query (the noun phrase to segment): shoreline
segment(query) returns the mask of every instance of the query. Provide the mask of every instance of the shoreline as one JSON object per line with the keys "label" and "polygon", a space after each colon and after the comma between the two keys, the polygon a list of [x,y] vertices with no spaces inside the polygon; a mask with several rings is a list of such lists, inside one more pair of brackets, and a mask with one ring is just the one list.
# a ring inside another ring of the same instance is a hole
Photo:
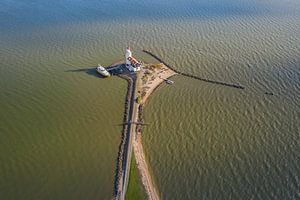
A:
{"label": "shoreline", "polygon": [[[145,154],[142,143],[142,128],[137,126],[135,137],[133,144],[134,155],[136,160],[140,176],[141,176],[142,183],[150,200],[158,200],[160,199],[157,188],[149,171],[149,165],[145,157]],[[139,115],[138,121],[143,123],[143,115],[144,117],[143,111],[146,103],[151,94],[153,94],[155,90],[169,78],[178,74],[172,70],[165,65],[161,63],[156,65],[158,68],[153,73],[154,78],[144,82],[142,85],[141,91],[143,96],[141,102],[138,112],[138,117]],[[140,72],[143,77],[146,73],[149,68],[143,68],[141,72]],[[142,81],[144,80],[139,80]]]}

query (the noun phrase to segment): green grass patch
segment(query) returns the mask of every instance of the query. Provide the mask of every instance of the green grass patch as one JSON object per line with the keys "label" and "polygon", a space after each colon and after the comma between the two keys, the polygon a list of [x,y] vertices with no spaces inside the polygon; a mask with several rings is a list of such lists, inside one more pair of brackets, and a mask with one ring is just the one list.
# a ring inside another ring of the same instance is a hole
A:
{"label": "green grass patch", "polygon": [[126,194],[126,200],[146,200],[146,194],[141,182],[138,172],[138,170],[135,158],[136,157],[132,156],[130,172],[128,188]]}

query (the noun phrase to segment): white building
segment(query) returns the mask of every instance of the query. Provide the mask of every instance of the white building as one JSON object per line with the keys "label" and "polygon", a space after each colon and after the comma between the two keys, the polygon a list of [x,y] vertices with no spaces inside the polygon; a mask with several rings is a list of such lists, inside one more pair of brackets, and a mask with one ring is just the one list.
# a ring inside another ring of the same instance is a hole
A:
{"label": "white building", "polygon": [[140,67],[141,65],[133,56],[132,58],[132,53],[129,47],[127,47],[125,53],[125,62],[126,66],[129,70],[134,72],[139,71],[140,71]]}

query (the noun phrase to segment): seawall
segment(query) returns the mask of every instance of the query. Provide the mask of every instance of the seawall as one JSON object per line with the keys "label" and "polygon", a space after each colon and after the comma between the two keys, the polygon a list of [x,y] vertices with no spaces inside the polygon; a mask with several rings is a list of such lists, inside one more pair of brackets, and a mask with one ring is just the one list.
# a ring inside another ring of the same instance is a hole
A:
{"label": "seawall", "polygon": [[127,87],[127,92],[125,100],[125,107],[123,117],[123,126],[122,131],[121,142],[119,146],[119,150],[118,155],[116,169],[114,187],[114,195],[118,200],[119,196],[118,198],[119,191],[120,191],[123,184],[123,180],[124,168],[126,168],[126,160],[125,156],[128,154],[124,151],[127,151],[126,146],[127,148],[129,140],[128,136],[129,126],[125,123],[129,121],[130,115],[130,105],[132,98],[132,93],[134,85],[132,78],[131,78],[127,76],[119,76],[122,78],[126,80],[128,84]]}

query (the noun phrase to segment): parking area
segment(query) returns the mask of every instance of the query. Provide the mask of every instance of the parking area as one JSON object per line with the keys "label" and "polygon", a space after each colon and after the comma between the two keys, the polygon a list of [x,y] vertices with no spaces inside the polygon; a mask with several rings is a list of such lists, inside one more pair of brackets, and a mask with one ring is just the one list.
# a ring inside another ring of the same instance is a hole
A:
{"label": "parking area", "polygon": [[118,65],[112,66],[107,68],[107,71],[113,76],[120,75],[131,74],[132,72],[128,70],[130,69],[126,68],[125,64],[120,64]]}

